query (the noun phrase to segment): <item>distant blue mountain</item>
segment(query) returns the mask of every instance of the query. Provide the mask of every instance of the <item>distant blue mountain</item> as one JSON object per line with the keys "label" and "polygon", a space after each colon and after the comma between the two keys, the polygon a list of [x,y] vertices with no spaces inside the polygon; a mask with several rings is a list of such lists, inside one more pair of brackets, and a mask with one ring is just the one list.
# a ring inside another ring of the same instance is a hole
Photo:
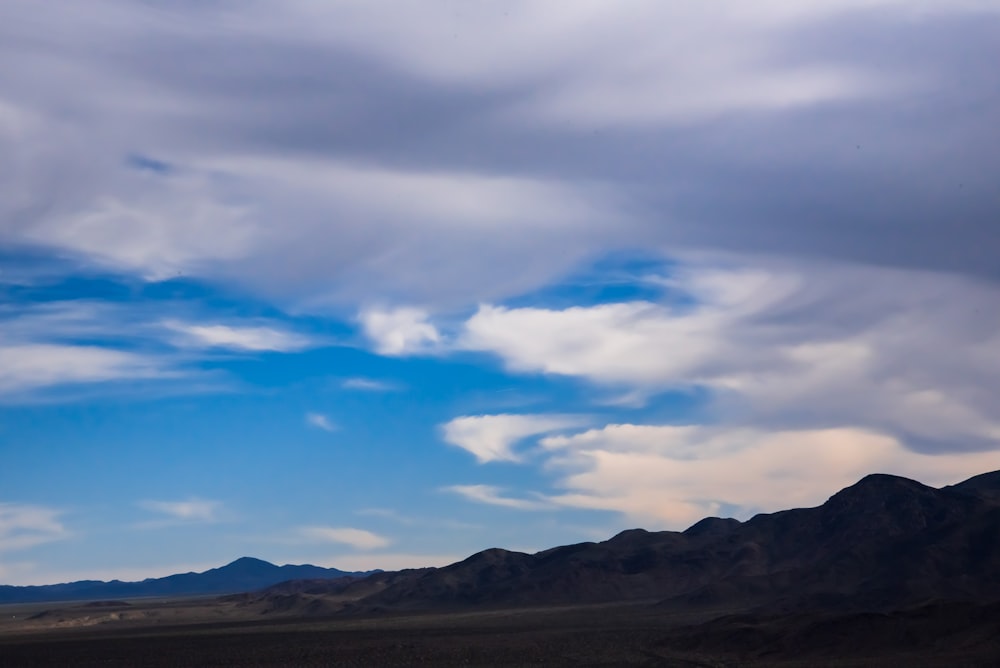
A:
{"label": "distant blue mountain", "polygon": [[224,566],[199,573],[192,572],[134,582],[112,581],[108,582],[88,580],[61,584],[33,586],[20,586],[0,585],[0,603],[15,603],[65,601],[86,601],[142,597],[200,595],[241,593],[264,588],[289,580],[306,579],[333,579],[351,576],[364,576],[372,572],[350,572],[310,565],[290,565],[278,566],[259,559],[244,557]]}

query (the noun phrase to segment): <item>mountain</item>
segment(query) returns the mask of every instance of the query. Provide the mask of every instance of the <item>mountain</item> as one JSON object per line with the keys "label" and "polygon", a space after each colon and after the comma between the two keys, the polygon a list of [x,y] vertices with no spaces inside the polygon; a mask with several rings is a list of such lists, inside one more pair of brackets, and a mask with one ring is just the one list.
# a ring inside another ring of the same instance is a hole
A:
{"label": "mountain", "polygon": [[758,515],[745,522],[708,517],[683,532],[627,530],[604,542],[560,546],[531,555],[492,548],[444,568],[386,574],[335,585],[314,584],[307,596],[321,596],[324,586],[334,590],[343,612],[408,611],[477,607],[649,601],[664,607],[767,610],[777,614],[800,610],[875,611],[898,609],[944,599],[987,603],[1000,601],[1000,472],[985,474],[953,486],[936,489],[902,477],[874,474],[833,495],[821,506]]}
{"label": "mountain", "polygon": [[137,597],[224,594],[258,590],[287,580],[312,579],[330,580],[352,576],[364,576],[372,573],[347,572],[332,568],[324,568],[311,565],[290,565],[278,566],[259,559],[243,557],[227,565],[200,573],[193,572],[148,579],[140,582],[104,581],[81,581],[61,584],[34,586],[18,586],[0,585],[0,603],[114,599]]}

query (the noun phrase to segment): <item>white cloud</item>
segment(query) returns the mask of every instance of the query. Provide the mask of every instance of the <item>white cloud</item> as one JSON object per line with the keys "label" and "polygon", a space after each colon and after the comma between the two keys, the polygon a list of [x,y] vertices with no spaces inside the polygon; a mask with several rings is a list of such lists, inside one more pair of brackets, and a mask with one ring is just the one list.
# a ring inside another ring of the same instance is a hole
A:
{"label": "white cloud", "polygon": [[[60,386],[137,381],[149,381],[144,386],[192,392],[204,389],[212,373],[197,370],[195,363],[200,350],[217,348],[245,351],[271,351],[292,352],[316,345],[311,338],[255,321],[250,324],[204,324],[176,319],[163,319],[163,311],[188,311],[191,306],[178,302],[129,304],[91,300],[63,300],[0,306],[0,394],[17,399],[76,396]],[[187,350],[165,350],[164,343]]]}
{"label": "white cloud", "polygon": [[995,452],[972,452],[929,455],[914,453],[890,436],[853,428],[773,431],[701,426],[668,426],[617,424],[569,436],[553,436],[542,439],[541,445],[550,455],[545,468],[556,476],[556,486],[566,491],[546,497],[549,502],[571,507],[618,511],[647,526],[680,529],[707,515],[735,513],[743,518],[757,512],[818,505],[831,494],[870,473],[879,472],[905,476],[935,486],[953,483],[997,467]]}
{"label": "white cloud", "polygon": [[[167,516],[171,521],[182,522],[214,522],[219,520],[224,505],[218,501],[199,499],[192,499],[178,501],[168,501],[148,500],[142,501],[138,504],[146,510]],[[159,525],[156,522],[148,526]]]}
{"label": "white cloud", "polygon": [[589,377],[600,382],[626,384],[632,386],[669,386],[676,383],[697,382],[718,359],[738,356],[741,345],[730,332],[740,321],[766,310],[794,290],[795,278],[752,270],[692,272],[677,281],[695,305],[670,306],[642,301],[582,306],[558,310],[543,308],[512,308],[484,305],[465,323],[458,348],[489,351],[499,355],[511,370]]}
{"label": "white cloud", "polygon": [[397,308],[392,310],[370,309],[361,312],[359,319],[366,335],[374,343],[376,352],[385,355],[398,356],[432,351],[442,340],[437,328],[429,322],[429,315],[426,311],[415,308]]}
{"label": "white cloud", "polygon": [[[567,506],[618,511],[638,521],[678,528],[705,515],[721,512],[747,513],[822,502],[828,494],[874,471],[900,474],[932,484],[949,483],[995,467],[1000,446],[1000,423],[993,408],[1000,388],[1000,332],[993,314],[1000,312],[1000,290],[986,283],[919,272],[815,264],[806,272],[791,265],[769,269],[682,267],[662,283],[668,289],[663,303],[636,302],[558,309],[482,306],[456,338],[458,348],[494,352],[512,371],[576,376],[623,393],[628,398],[648,396],[669,388],[706,389],[712,426],[612,425],[578,434],[545,436],[530,453],[563,492],[546,496],[546,501]],[[506,440],[487,429],[479,441],[467,435],[466,448],[483,453],[480,459],[511,458]],[[471,486],[465,493],[471,498],[502,500],[495,488]]]}
{"label": "white cloud", "polygon": [[225,202],[207,175],[194,173],[153,177],[148,175],[123,172],[117,179],[118,194],[98,196],[79,209],[49,218],[26,232],[24,239],[29,242],[59,247],[87,256],[103,265],[138,273],[150,280],[163,280],[187,273],[200,264],[238,259],[250,253],[259,235],[245,209]]}
{"label": "white cloud", "polygon": [[0,552],[9,552],[27,549],[42,544],[67,538],[70,533],[58,518],[64,513],[56,509],[36,505],[7,503],[0,503]]}
{"label": "white cloud", "polygon": [[333,432],[337,430],[337,426],[325,415],[319,413],[311,412],[306,414],[306,420],[307,424],[316,428],[329,432]]}
{"label": "white cloud", "polygon": [[480,463],[495,461],[520,461],[521,456],[512,449],[522,438],[585,425],[590,421],[585,416],[563,415],[526,415],[500,414],[493,415],[466,416],[455,418],[442,426],[443,435],[446,442],[464,449],[473,454]]}
{"label": "white cloud", "polygon": [[398,390],[399,386],[393,383],[375,379],[360,377],[346,378],[340,385],[345,389],[372,392],[389,392]]}
{"label": "white cloud", "polygon": [[503,490],[494,486],[478,484],[476,485],[455,485],[444,487],[442,491],[454,493],[474,502],[522,510],[540,510],[553,507],[548,501],[508,497],[503,495]]}
{"label": "white cloud", "polygon": [[211,325],[197,324],[168,320],[161,323],[164,327],[180,335],[177,339],[177,343],[182,346],[216,348],[226,348],[249,351],[297,352],[315,344],[311,339],[302,335],[267,326],[239,326],[215,324]]}
{"label": "white cloud", "polygon": [[56,385],[165,378],[176,378],[179,373],[170,369],[161,361],[151,356],[96,346],[41,343],[5,344],[0,340],[0,394],[20,393]]}
{"label": "white cloud", "polygon": [[671,295],[685,298],[680,305],[632,302],[563,309],[483,307],[466,322],[457,342],[458,348],[493,352],[516,372],[539,372],[580,377],[630,393],[653,393],[671,388],[707,388],[718,416],[730,423],[780,426],[860,426],[892,433],[913,448],[979,449],[1000,447],[1000,424],[991,408],[1000,386],[1000,331],[990,315],[1000,309],[1000,290],[991,285],[926,273],[816,265],[807,272],[790,267],[772,270],[685,268],[667,282]]}
{"label": "white cloud", "polygon": [[359,550],[375,550],[390,545],[392,541],[387,538],[369,531],[355,528],[315,526],[300,527],[298,533],[304,538],[311,541],[343,544]]}

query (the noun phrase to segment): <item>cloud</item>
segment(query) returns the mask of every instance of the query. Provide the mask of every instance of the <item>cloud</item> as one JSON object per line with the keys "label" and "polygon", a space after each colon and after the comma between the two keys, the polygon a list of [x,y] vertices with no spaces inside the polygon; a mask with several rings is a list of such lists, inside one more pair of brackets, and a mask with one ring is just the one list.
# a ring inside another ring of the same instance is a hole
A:
{"label": "cloud", "polygon": [[959,452],[929,455],[914,453],[891,436],[854,428],[772,431],[719,427],[616,424],[568,436],[552,436],[542,439],[540,445],[549,455],[544,468],[557,477],[555,485],[565,491],[545,497],[549,502],[570,507],[619,511],[639,523],[678,530],[705,516],[734,514],[744,519],[757,512],[769,512],[785,508],[820,505],[831,494],[870,473],[879,472],[901,475],[935,486],[951,484],[996,467],[995,452]]}
{"label": "cloud", "polygon": [[[991,63],[998,12],[992,2],[819,2],[796,7],[782,0],[726,8],[638,1],[553,8],[526,2],[490,3],[457,12],[445,2],[400,9],[388,18],[379,9],[302,3],[244,8],[237,31],[228,12],[216,6],[185,5],[181,20],[162,20],[161,9],[136,2],[106,2],[93,10],[41,15],[28,3],[4,3],[0,20],[0,58],[21,65],[0,75],[0,177],[13,195],[0,202],[0,241],[158,280],[178,274],[239,285],[282,302],[320,304],[416,303],[432,309],[501,300],[530,290],[609,250],[641,248],[667,252],[728,249],[998,276],[990,245],[996,206],[991,176],[1000,167]],[[115,63],[98,44],[115,45]],[[24,34],[38,37],[25,49]]]}
{"label": "cloud", "polygon": [[[139,506],[146,510],[166,516],[170,523],[209,523],[219,521],[223,506],[222,502],[217,501],[191,498],[187,500],[179,501],[167,501],[147,500],[139,502]],[[142,526],[165,526],[161,522],[148,523]]]}
{"label": "cloud", "polygon": [[389,310],[371,309],[362,312],[359,317],[364,333],[374,343],[376,352],[385,355],[395,356],[431,352],[441,340],[438,330],[428,322],[429,314],[425,311],[415,308],[398,308]]}
{"label": "cloud", "polygon": [[457,494],[474,502],[522,510],[539,510],[551,508],[552,504],[542,500],[533,500],[503,496],[503,490],[494,486],[477,484],[479,485],[455,485],[443,487],[441,491]]}
{"label": "cloud", "polygon": [[156,358],[136,353],[95,346],[33,343],[6,345],[0,341],[0,368],[4,369],[0,377],[0,395],[14,395],[56,385],[152,379],[175,378],[180,374]]}
{"label": "cloud", "polygon": [[[57,301],[25,304],[13,299],[10,304],[0,307],[0,369],[0,395],[20,397],[52,386],[142,380],[167,380],[186,375],[167,355],[153,353],[136,345],[134,339],[141,328],[134,315],[114,305],[92,301]],[[107,345],[106,340],[116,337],[115,345]]]}
{"label": "cloud", "polygon": [[706,388],[716,419],[731,424],[777,428],[855,426],[891,433],[913,449],[997,449],[1000,445],[1000,425],[992,410],[992,398],[1000,389],[1000,358],[989,352],[1000,346],[1000,331],[991,314],[1000,310],[1000,290],[987,283],[918,272],[852,267],[812,267],[807,271],[789,266],[720,269],[700,266],[681,267],[669,280],[664,303],[630,302],[561,309],[482,306],[465,324],[458,337],[457,348],[495,353],[514,372],[539,372],[577,377],[624,391],[651,393],[676,388]]}
{"label": "cloud", "polygon": [[104,267],[135,272],[152,281],[163,280],[187,273],[201,263],[231,260],[247,255],[255,238],[253,223],[246,220],[246,211],[239,207],[227,204],[214,192],[209,179],[199,174],[151,177],[145,174],[134,174],[122,180],[129,190],[113,195],[102,195],[77,210],[60,217],[49,218],[27,231],[23,238],[25,242],[55,246],[83,256]]}
{"label": "cloud", "polygon": [[360,377],[347,378],[341,383],[341,387],[345,389],[369,392],[389,392],[398,390],[399,386],[393,383],[375,379]]}
{"label": "cloud", "polygon": [[0,503],[0,552],[10,552],[28,549],[43,544],[64,539],[71,535],[59,519],[63,511],[47,507],[27,504]]}
{"label": "cloud", "polygon": [[366,530],[354,528],[339,528],[319,526],[301,527],[298,532],[301,536],[311,541],[343,544],[359,550],[373,550],[388,546],[392,541],[387,538]]}
{"label": "cloud", "polygon": [[6,372],[0,375],[0,395],[23,399],[35,396],[51,399],[76,396],[61,386],[144,382],[147,386],[186,392],[204,390],[213,373],[197,369],[198,351],[226,348],[231,350],[297,352],[317,344],[314,339],[254,320],[249,324],[205,324],[177,319],[163,319],[163,311],[191,312],[195,305],[179,301],[127,303],[91,300],[61,300],[30,302],[15,301],[0,309],[0,361]]}
{"label": "cloud", "polygon": [[443,435],[446,442],[464,449],[473,454],[479,463],[495,461],[521,461],[521,456],[513,451],[513,447],[519,441],[530,436],[586,425],[589,421],[585,416],[561,415],[524,415],[500,414],[492,415],[466,416],[455,418],[442,426]]}
{"label": "cloud", "polygon": [[162,323],[164,327],[180,335],[176,340],[178,344],[185,347],[226,348],[245,351],[297,352],[312,346],[315,342],[305,336],[268,326],[237,326],[216,324],[212,325],[196,324],[169,320]]}
{"label": "cloud", "polygon": [[337,426],[326,416],[319,413],[311,412],[306,414],[306,420],[307,424],[316,428],[329,432],[333,432],[337,430]]}

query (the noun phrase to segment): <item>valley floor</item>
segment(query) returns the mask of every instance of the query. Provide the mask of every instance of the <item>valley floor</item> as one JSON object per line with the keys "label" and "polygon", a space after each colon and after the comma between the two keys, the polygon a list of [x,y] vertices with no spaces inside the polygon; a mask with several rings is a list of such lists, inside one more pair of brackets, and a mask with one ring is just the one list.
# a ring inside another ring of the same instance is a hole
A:
{"label": "valley floor", "polygon": [[[1000,656],[996,610],[966,609],[966,618],[955,621],[955,610],[922,611],[903,617],[882,616],[769,618],[749,615],[726,616],[724,611],[694,614],[667,612],[647,604],[548,607],[527,609],[332,618],[262,617],[225,600],[186,600],[0,607],[0,666],[153,666],[301,666],[609,666],[632,665],[695,667],[778,666],[994,666]],[[942,631],[935,641],[933,628]]]}

